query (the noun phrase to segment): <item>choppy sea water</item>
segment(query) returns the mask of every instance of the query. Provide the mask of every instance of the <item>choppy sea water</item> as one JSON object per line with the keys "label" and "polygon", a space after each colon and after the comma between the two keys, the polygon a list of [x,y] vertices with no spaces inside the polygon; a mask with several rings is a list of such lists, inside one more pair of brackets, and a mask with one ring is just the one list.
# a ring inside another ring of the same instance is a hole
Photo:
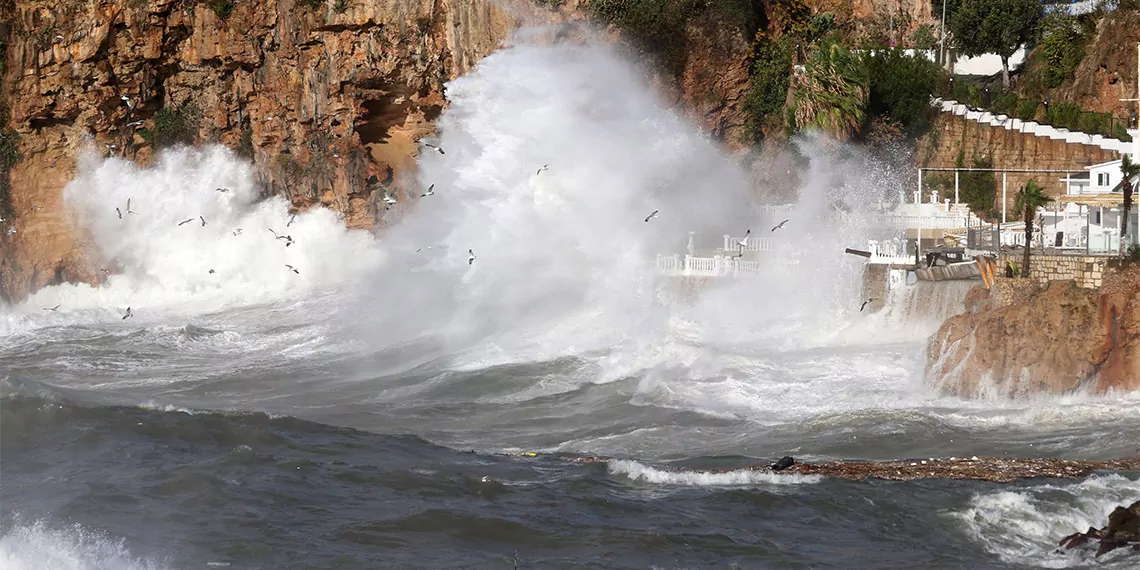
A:
{"label": "choppy sea water", "polygon": [[[1046,396],[1025,400],[965,400],[938,393],[922,379],[925,340],[962,297],[962,287],[894,289],[880,313],[861,313],[860,264],[841,250],[871,236],[859,210],[890,176],[867,167],[863,156],[825,151],[811,166],[791,223],[778,233],[752,207],[743,175],[694,129],[660,106],[627,65],[605,48],[518,46],[491,57],[451,86],[439,141],[449,152],[424,156],[420,184],[436,183],[437,195],[402,207],[403,220],[381,233],[350,232],[327,210],[290,216],[283,200],[258,200],[248,167],[220,148],[171,151],[151,170],[89,157],[64,196],[114,275],[103,287],[53,286],[0,311],[0,566],[7,568],[931,568],[1136,567],[1137,559],[1117,554],[1100,562],[1052,550],[1061,536],[1102,524],[1112,507],[1140,498],[1140,473],[1097,474],[1081,480],[1036,480],[1003,485],[969,481],[855,482],[735,469],[790,454],[802,460],[1004,455],[1096,459],[1135,455],[1140,441],[1140,397],[1125,394]],[[715,285],[690,304],[663,302],[652,254],[677,252],[689,230],[715,241],[738,226],[778,238],[761,275]],[[120,221],[112,207],[129,199],[140,214]],[[611,456],[608,462],[580,465],[560,456]],[[194,213],[210,218],[209,226],[176,225]],[[675,467],[729,469],[723,473],[675,472]],[[296,239],[286,248],[270,229]]]}

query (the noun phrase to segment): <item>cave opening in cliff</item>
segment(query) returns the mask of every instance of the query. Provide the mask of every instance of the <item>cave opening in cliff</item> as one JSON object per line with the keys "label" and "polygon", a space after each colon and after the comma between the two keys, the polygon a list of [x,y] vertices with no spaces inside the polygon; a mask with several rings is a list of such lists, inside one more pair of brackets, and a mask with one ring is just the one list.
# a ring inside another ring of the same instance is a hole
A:
{"label": "cave opening in cliff", "polygon": [[385,143],[389,138],[389,133],[392,127],[403,124],[408,114],[410,102],[402,96],[394,94],[388,94],[378,98],[367,100],[361,103],[363,112],[357,121],[355,129],[360,139],[362,145]]}

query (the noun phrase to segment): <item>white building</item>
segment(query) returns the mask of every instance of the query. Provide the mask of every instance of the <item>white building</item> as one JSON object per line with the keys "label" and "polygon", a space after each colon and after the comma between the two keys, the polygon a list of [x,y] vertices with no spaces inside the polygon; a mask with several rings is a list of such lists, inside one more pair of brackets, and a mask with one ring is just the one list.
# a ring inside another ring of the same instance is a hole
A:
{"label": "white building", "polygon": [[[1045,246],[1066,249],[1083,250],[1090,253],[1114,253],[1119,251],[1123,201],[1121,159],[1085,167],[1088,172],[1059,179],[1066,184],[1066,193],[1042,210],[1042,236]],[[1134,205],[1129,217],[1128,239],[1133,243],[1137,243],[1138,227],[1140,223],[1140,210]],[[1140,156],[1140,131],[1130,130],[1133,140],[1133,147],[1129,153],[1132,157]],[[1139,179],[1133,178],[1132,182],[1134,190]]]}

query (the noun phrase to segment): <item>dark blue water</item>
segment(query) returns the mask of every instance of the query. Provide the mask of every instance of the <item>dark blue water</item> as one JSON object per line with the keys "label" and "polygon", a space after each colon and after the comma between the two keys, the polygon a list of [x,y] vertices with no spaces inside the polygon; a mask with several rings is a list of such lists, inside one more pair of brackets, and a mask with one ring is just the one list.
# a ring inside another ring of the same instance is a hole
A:
{"label": "dark blue water", "polygon": [[[478,453],[438,446],[412,435],[380,434],[261,414],[190,413],[129,407],[87,406],[10,394],[2,399],[2,499],[4,511],[0,558],[7,568],[202,568],[209,564],[234,568],[844,568],[1006,568],[1080,561],[1046,556],[1020,564],[991,553],[960,518],[975,497],[1069,485],[1070,481],[1039,481],[1009,485],[953,481],[859,482],[786,476],[735,484],[721,480],[686,480],[669,472],[666,465],[574,463],[555,456],[523,457]],[[685,461],[684,466],[724,468],[757,462],[757,457],[697,458]],[[1138,473],[1114,481],[1136,493]],[[83,562],[75,567],[61,561],[75,555]],[[646,480],[627,467],[649,470]]]}

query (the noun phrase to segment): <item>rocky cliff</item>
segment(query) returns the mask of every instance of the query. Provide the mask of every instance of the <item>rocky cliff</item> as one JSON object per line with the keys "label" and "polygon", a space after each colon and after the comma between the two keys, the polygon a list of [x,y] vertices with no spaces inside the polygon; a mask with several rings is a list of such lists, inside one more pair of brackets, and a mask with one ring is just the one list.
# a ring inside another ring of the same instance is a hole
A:
{"label": "rocky cliff", "polygon": [[1135,390],[1140,388],[1140,266],[1109,267],[1099,289],[1079,288],[1071,282],[1055,281],[1043,286],[1021,279],[999,279],[992,292],[978,286],[966,297],[966,313],[947,319],[927,345],[927,381],[944,391],[966,397],[990,395],[1013,396],[1038,392],[1063,393],[1082,388],[1101,393],[1111,390]]}
{"label": "rocky cliff", "polygon": [[[267,192],[286,196],[297,209],[320,205],[340,211],[351,227],[366,228],[386,222],[378,201],[387,192],[402,200],[418,192],[408,186],[422,137],[433,134],[433,122],[447,105],[443,85],[510,40],[512,31],[523,26],[546,26],[547,38],[559,42],[588,20],[588,10],[579,2],[448,0],[427,3],[410,1],[310,0],[83,0],[0,0],[0,44],[5,47],[0,91],[0,126],[6,126],[4,142],[15,141],[9,191],[0,195],[0,300],[17,301],[44,285],[68,281],[97,283],[102,277],[62,203],[62,189],[75,173],[77,152],[84,147],[147,164],[161,146],[174,143],[221,142],[252,160]],[[748,58],[751,40],[732,27],[705,16],[685,25],[687,62],[677,75],[656,77],[662,95],[727,144],[739,148],[746,119],[742,100],[749,87]]]}
{"label": "rocky cliff", "polygon": [[1111,113],[1119,117],[1127,117],[1138,108],[1136,102],[1126,102],[1121,99],[1137,99],[1137,44],[1140,40],[1140,11],[1133,9],[1120,9],[1108,13],[1097,24],[1096,31],[1085,48],[1085,54],[1070,80],[1038,96],[1047,96],[1054,101],[1072,101],[1087,111]]}

